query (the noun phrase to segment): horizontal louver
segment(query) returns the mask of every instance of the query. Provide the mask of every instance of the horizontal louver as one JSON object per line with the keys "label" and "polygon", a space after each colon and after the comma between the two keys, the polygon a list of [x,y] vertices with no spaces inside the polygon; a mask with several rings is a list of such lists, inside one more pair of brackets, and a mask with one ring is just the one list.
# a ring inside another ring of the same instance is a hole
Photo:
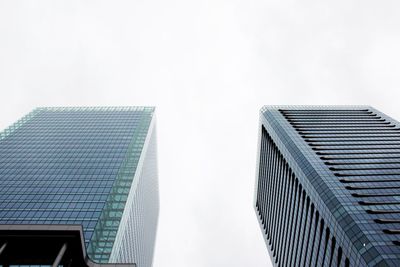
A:
{"label": "horizontal louver", "polygon": [[399,246],[400,234],[400,128],[396,125],[367,109],[353,110],[334,109],[324,110],[287,110],[280,110],[281,113],[298,133],[303,138],[338,179],[345,189],[349,191],[353,197],[355,205],[361,205],[364,209],[367,223],[376,224],[375,229],[380,229],[381,234],[388,236],[391,241],[392,245]]}

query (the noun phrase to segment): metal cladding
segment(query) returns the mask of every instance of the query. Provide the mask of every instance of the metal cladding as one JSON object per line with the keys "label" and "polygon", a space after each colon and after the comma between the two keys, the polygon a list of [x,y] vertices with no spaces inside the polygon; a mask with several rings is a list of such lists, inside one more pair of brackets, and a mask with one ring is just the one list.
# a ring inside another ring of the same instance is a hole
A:
{"label": "metal cladding", "polygon": [[369,106],[267,106],[261,109],[256,186],[254,205],[265,240],[275,266],[400,266],[400,123]]}

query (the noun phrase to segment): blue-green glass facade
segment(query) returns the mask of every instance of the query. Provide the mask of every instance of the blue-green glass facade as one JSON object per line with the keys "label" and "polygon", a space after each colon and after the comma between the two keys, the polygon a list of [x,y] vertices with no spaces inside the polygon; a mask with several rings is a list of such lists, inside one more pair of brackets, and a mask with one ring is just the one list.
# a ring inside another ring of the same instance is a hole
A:
{"label": "blue-green glass facade", "polygon": [[[133,243],[149,243],[146,264],[141,266],[151,266],[152,257],[158,214],[158,193],[155,146],[154,107],[98,107],[94,108],[37,108],[0,134],[0,224],[79,224],[83,226],[85,243],[90,257],[93,261],[102,263],[111,262],[137,262],[138,256],[134,251]],[[130,229],[130,238],[125,238],[126,226],[131,223],[124,216],[133,221],[148,219],[147,223],[153,227],[143,232],[143,223]],[[139,204],[135,202],[138,196],[145,197],[148,202],[140,202],[140,209],[129,213],[130,207]],[[154,168],[145,178],[142,174],[144,166],[149,165]],[[145,191],[138,185],[146,183],[146,179],[152,182]],[[126,245],[115,246],[123,236]],[[145,158],[151,158],[151,163]]]}
{"label": "blue-green glass facade", "polygon": [[400,123],[370,106],[267,106],[261,109],[257,173],[254,205],[267,246],[275,266],[400,266]]}

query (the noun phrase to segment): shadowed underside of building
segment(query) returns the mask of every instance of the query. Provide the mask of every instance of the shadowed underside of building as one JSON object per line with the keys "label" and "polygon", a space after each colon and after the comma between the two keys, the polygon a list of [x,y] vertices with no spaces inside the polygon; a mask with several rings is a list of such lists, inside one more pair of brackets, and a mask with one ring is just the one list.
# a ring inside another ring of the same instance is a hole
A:
{"label": "shadowed underside of building", "polygon": [[254,206],[270,254],[276,266],[400,266],[400,127],[397,121],[368,106],[267,106],[261,109],[260,121],[257,174]]}

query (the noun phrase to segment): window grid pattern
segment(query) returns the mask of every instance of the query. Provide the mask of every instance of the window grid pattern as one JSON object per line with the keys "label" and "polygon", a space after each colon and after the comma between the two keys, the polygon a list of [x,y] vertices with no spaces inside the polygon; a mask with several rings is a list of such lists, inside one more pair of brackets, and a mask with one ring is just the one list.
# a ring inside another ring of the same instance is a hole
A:
{"label": "window grid pattern", "polygon": [[141,152],[154,109],[145,107],[123,108],[114,107],[104,108],[76,108],[38,108],[0,134],[0,224],[82,224],[84,231],[85,244],[91,247],[88,251],[91,258],[100,262],[107,262],[115,237],[118,226]]}
{"label": "window grid pattern", "polygon": [[137,183],[132,198],[127,200],[126,220],[121,221],[120,230],[122,234],[120,238],[115,241],[112,254],[110,258],[110,262],[120,263],[129,262],[135,262],[138,266],[147,267],[151,267],[153,258],[159,208],[158,189],[156,146],[156,133],[153,128],[146,151],[143,151],[144,155],[143,165],[141,167],[139,175],[135,177]]}
{"label": "window grid pattern", "polygon": [[257,190],[256,201],[255,205],[273,260],[275,266],[349,266],[350,262],[349,258],[344,255],[342,247],[336,245],[336,239],[331,233],[330,228],[326,226],[323,219],[291,168],[264,127],[262,127],[262,133],[260,145],[260,157]]}

